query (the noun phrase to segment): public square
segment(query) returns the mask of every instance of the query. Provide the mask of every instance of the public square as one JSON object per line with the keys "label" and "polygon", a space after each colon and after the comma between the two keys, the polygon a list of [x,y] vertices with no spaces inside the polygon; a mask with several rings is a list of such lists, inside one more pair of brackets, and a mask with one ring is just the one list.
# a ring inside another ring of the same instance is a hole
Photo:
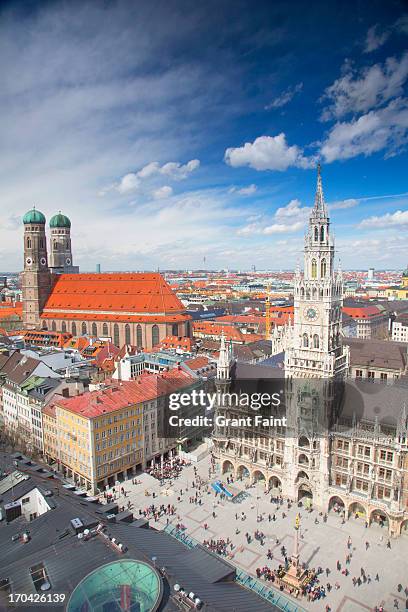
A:
{"label": "public square", "polygon": [[[404,610],[408,585],[408,539],[405,535],[389,542],[386,528],[374,525],[367,529],[361,519],[350,518],[343,524],[339,515],[330,512],[325,523],[317,510],[310,512],[294,504],[288,509],[287,499],[281,506],[270,502],[271,494],[267,494],[261,483],[246,489],[245,482],[234,482],[230,489],[245,491],[250,494],[237,504],[215,494],[211,484],[219,478],[218,470],[209,474],[211,459],[207,457],[198,463],[185,466],[177,479],[160,485],[160,481],[145,473],[137,477],[138,484],[128,480],[115,487],[115,500],[127,509],[129,503],[136,519],[152,504],[158,509],[162,505],[175,507],[175,514],[163,514],[158,517],[149,512],[147,516],[153,528],[162,529],[168,525],[183,525],[185,534],[200,542],[212,540],[229,540],[234,546],[228,545],[226,559],[252,576],[257,577],[256,569],[266,566],[273,570],[285,562],[280,548],[285,547],[289,558],[293,552],[296,513],[300,512],[300,562],[311,568],[323,568],[323,573],[319,575],[319,584],[325,587],[326,596],[312,602],[305,596],[294,601],[307,610],[330,610],[334,612],[358,612],[382,607],[385,611]],[[257,530],[263,534],[262,538],[255,538],[254,534]],[[264,582],[268,587],[273,588],[272,582]],[[196,492],[201,504],[195,502]],[[273,559],[266,558],[269,551]],[[201,492],[196,486],[201,482]],[[268,520],[275,515],[276,520]],[[226,485],[226,476],[222,480]],[[341,567],[337,570],[337,561]]]}

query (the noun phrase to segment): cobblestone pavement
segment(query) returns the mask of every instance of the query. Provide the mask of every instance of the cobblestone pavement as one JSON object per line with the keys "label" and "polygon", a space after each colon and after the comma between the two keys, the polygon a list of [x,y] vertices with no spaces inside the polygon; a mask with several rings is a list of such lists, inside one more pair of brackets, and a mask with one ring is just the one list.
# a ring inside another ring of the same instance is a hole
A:
{"label": "cobblestone pavement", "polygon": [[[362,520],[353,518],[342,525],[339,516],[329,514],[326,524],[317,511],[309,512],[294,504],[289,511],[286,502],[277,509],[276,502],[272,504],[261,483],[246,490],[250,495],[239,504],[217,498],[211,487],[202,486],[202,506],[189,503],[189,498],[195,495],[196,489],[191,486],[194,479],[194,465],[185,468],[178,479],[161,487],[159,482],[145,473],[140,478],[141,484],[135,485],[128,481],[122,484],[127,493],[126,499],[123,495],[118,497],[119,505],[125,505],[131,500],[135,517],[139,517],[139,509],[144,509],[153,503],[157,506],[171,504],[176,505],[176,514],[170,518],[170,524],[182,523],[186,528],[186,533],[201,542],[205,539],[230,538],[234,544],[230,561],[250,574],[256,576],[256,568],[266,566],[275,568],[284,561],[280,549],[284,544],[290,557],[293,549],[295,516],[298,511],[301,516],[299,559],[311,568],[323,567],[324,574],[320,575],[320,584],[340,584],[340,589],[332,589],[325,599],[309,603],[305,597],[299,602],[305,609],[324,611],[328,604],[333,612],[361,612],[382,605],[386,611],[405,610],[405,591],[398,592],[398,583],[408,590],[408,536],[403,536],[391,542],[391,550],[387,546],[388,538],[386,529],[375,526],[366,529]],[[199,476],[210,484],[220,476],[216,473],[209,476],[210,460],[206,458],[196,465]],[[254,539],[248,544],[245,533],[253,535],[256,528],[265,534],[264,545]],[[362,568],[371,581],[354,586],[351,578],[360,576]],[[159,530],[166,526],[166,515],[157,520],[150,519],[150,524]],[[348,576],[343,575],[336,567],[337,561],[350,572]],[[245,490],[244,482],[234,482],[231,488]],[[352,555],[350,565],[345,565],[346,556],[350,551]],[[269,522],[267,514],[276,515],[277,520]],[[273,561],[267,560],[268,549],[272,551]],[[346,542],[350,536],[352,544],[349,552]],[[146,489],[151,495],[155,491],[156,497],[145,496]],[[257,522],[257,514],[263,517],[263,521]],[[240,520],[242,511],[246,516],[246,520]],[[209,529],[203,528],[206,522]],[[374,579],[378,572],[379,580]]]}

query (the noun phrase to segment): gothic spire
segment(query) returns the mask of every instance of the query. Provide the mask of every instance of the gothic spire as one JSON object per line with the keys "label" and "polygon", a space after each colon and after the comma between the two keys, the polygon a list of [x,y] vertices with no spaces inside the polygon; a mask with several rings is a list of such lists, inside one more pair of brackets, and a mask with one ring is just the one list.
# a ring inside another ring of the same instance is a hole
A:
{"label": "gothic spire", "polygon": [[217,379],[224,380],[229,378],[229,372],[230,360],[229,351],[226,345],[225,338],[224,330],[222,330],[221,337],[220,347],[219,352],[219,357],[217,363]]}
{"label": "gothic spire", "polygon": [[313,210],[313,215],[321,217],[327,217],[327,208],[324,199],[322,184],[321,173],[321,166],[318,162],[317,171],[317,185],[315,198],[315,202]]}

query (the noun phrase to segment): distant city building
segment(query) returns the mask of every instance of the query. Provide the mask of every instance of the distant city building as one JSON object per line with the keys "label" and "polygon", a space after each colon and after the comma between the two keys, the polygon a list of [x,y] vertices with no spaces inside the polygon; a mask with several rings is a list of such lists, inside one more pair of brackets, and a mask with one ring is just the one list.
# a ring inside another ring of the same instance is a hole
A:
{"label": "distant city building", "polygon": [[402,273],[402,280],[401,285],[391,286],[386,289],[386,294],[388,299],[395,300],[408,300],[408,266]]}
{"label": "distant city building", "polygon": [[343,306],[343,313],[356,321],[356,337],[362,339],[368,339],[373,338],[384,339],[388,337],[389,313],[383,306],[357,303],[347,304]]}
{"label": "distant city building", "polygon": [[408,343],[408,315],[402,315],[392,322],[392,341],[399,342]]}

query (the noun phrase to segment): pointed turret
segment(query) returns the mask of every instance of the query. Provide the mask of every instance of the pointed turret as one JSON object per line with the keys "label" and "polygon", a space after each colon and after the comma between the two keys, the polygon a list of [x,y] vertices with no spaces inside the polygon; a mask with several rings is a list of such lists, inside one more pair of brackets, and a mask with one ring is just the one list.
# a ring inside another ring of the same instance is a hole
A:
{"label": "pointed turret", "polygon": [[321,170],[320,162],[317,167],[317,186],[316,190],[315,201],[312,213],[313,217],[324,217],[324,218],[328,216],[326,204],[324,198],[322,185]]}
{"label": "pointed turret", "polygon": [[221,338],[219,353],[219,357],[217,363],[217,380],[229,380],[230,360],[229,350],[226,345],[226,344],[224,331],[222,331]]}

